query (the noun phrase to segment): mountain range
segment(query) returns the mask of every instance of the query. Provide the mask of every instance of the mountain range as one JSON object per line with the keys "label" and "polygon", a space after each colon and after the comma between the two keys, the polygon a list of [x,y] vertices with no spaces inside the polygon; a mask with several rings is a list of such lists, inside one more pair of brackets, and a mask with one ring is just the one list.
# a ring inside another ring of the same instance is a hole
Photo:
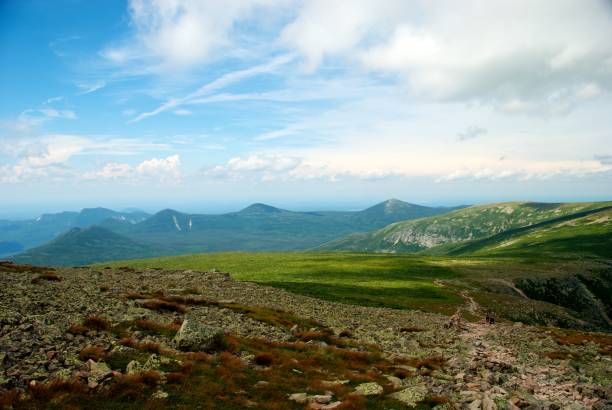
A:
{"label": "mountain range", "polygon": [[585,252],[598,256],[608,256],[612,254],[612,202],[556,203],[515,202],[473,206],[457,210],[441,215],[394,223],[381,229],[368,232],[351,234],[319,246],[315,250],[324,251],[378,252],[389,253],[419,253],[439,255],[479,255],[527,253],[551,253],[566,255]]}
{"label": "mountain range", "polygon": [[[84,215],[70,213],[71,218],[64,218],[64,213],[40,218],[22,223],[22,231],[3,232],[5,240],[19,242],[25,247],[35,241],[22,241],[42,221],[54,229],[55,237],[51,236],[51,229],[47,229],[50,242],[29,249],[11,258],[24,263],[56,265],[77,265],[108,260],[191,253],[230,251],[274,251],[307,250],[344,235],[381,228],[391,223],[443,214],[459,208],[427,207],[391,199],[361,211],[346,211],[294,212],[258,203],[249,206],[240,211],[219,215],[189,214],[167,209],[153,215],[135,214],[126,215],[107,210],[97,212],[98,218],[93,218],[91,210],[83,210]],[[36,238],[40,243],[42,235]],[[59,221],[53,225],[50,221]],[[110,216],[104,218],[104,213]],[[63,228],[62,233],[56,234]]]}
{"label": "mountain range", "polygon": [[150,215],[141,211],[119,212],[104,208],[86,208],[78,212],[69,211],[51,214],[44,214],[34,219],[14,221],[10,220],[0,220],[0,256],[10,255],[45,243],[73,228],[85,228],[102,222],[106,220],[114,220],[134,224],[147,219]]}

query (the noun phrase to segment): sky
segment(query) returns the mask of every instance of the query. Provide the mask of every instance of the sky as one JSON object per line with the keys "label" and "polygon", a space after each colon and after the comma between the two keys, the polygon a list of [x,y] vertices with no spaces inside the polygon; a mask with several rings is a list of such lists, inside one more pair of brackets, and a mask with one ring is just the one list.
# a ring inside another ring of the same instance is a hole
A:
{"label": "sky", "polygon": [[432,206],[516,200],[561,201],[612,200],[612,1],[580,0],[308,0],[104,0],[2,0],[0,6],[0,188],[5,194],[0,202],[0,215],[6,216],[96,206],[152,210],[171,207],[186,211],[219,212],[236,210],[254,201],[293,209],[358,209],[392,197]]}

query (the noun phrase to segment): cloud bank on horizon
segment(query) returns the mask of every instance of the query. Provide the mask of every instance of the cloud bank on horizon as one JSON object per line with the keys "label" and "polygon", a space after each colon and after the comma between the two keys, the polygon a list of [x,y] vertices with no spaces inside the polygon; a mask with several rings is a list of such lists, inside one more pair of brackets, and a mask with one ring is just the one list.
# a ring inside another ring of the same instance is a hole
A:
{"label": "cloud bank on horizon", "polygon": [[422,201],[499,197],[602,198],[612,195],[612,94],[612,3],[604,0],[472,0],[468,1],[374,0],[329,1],[317,0],[133,0],[104,4],[86,1],[26,2],[11,0],[0,5],[0,56],[5,63],[0,68],[0,185],[15,192],[14,204],[56,196],[97,200],[109,191],[132,199],[161,198],[168,193],[192,199],[205,190],[243,200],[254,193],[276,198],[334,194],[358,197],[369,191],[386,198],[407,191]]}

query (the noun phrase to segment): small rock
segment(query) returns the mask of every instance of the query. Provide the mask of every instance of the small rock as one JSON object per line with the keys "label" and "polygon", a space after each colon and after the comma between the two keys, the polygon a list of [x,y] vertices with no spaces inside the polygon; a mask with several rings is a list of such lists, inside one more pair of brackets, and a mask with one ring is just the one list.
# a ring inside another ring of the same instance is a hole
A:
{"label": "small rock", "polygon": [[223,329],[219,327],[210,325],[197,320],[195,311],[191,311],[186,316],[179,330],[173,339],[174,343],[179,350],[188,351],[206,351],[211,349],[223,339],[224,335]]}
{"label": "small rock", "polygon": [[469,410],[480,410],[481,408],[482,401],[479,399],[477,399],[470,403],[468,407]]}
{"label": "small rock", "polygon": [[402,402],[409,406],[415,407],[420,401],[424,400],[427,392],[427,389],[423,386],[412,386],[400,391],[393,393],[388,396],[389,397]]}
{"label": "small rock", "polygon": [[156,399],[166,399],[169,395],[168,393],[162,390],[158,390],[152,394],[151,398]]}
{"label": "small rock", "polygon": [[391,384],[394,389],[398,389],[402,387],[403,386],[402,381],[402,380],[397,377],[389,375],[385,376],[387,379]]}
{"label": "small rock", "polygon": [[333,410],[337,409],[342,406],[342,402],[341,401],[337,401],[332,403],[331,403],[324,405],[326,406],[321,407],[321,410]]}
{"label": "small rock", "polygon": [[382,386],[375,382],[371,382],[367,383],[363,383],[356,386],[354,393],[356,394],[368,396],[371,395],[378,395],[382,394],[384,390]]}
{"label": "small rock", "polygon": [[332,400],[332,396],[330,395],[316,395],[312,398],[316,401],[315,402],[322,404],[327,404]]}
{"label": "small rock", "polygon": [[102,362],[95,362],[90,359],[86,363],[89,373],[88,379],[92,379],[99,383],[99,382],[112,375],[112,371],[106,363]]}
{"label": "small rock", "polygon": [[291,401],[293,401],[299,404],[305,404],[308,400],[308,395],[305,393],[294,393],[290,395],[289,395],[288,399]]}
{"label": "small rock", "polygon": [[256,381],[255,386],[256,388],[260,388],[265,387],[269,385],[269,382],[267,381],[261,380],[257,382]]}
{"label": "small rock", "polygon": [[135,360],[131,360],[126,367],[126,374],[131,375],[140,373],[142,371],[142,367],[140,363]]}

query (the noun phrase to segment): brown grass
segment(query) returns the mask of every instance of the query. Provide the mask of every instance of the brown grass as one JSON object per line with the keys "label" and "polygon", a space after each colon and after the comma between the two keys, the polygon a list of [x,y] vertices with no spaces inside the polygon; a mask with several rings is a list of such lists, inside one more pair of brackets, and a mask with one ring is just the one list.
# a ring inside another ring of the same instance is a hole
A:
{"label": "brown grass", "polygon": [[162,312],[165,311],[172,312],[185,313],[187,309],[184,305],[179,303],[173,302],[169,302],[164,300],[158,299],[150,300],[142,303],[142,306],[148,309]]}
{"label": "brown grass", "polygon": [[139,342],[132,338],[123,338],[119,340],[119,344],[136,349],[158,354],[162,352],[162,348],[158,343],[150,342]]}
{"label": "brown grass", "polygon": [[109,286],[105,285],[101,285],[99,288],[100,291],[102,292],[106,292],[110,289]]}
{"label": "brown grass", "polygon": [[353,334],[351,330],[345,329],[346,330],[342,330],[339,334],[339,337],[344,338],[352,338],[353,336]]}
{"label": "brown grass", "polygon": [[437,370],[443,369],[446,363],[447,359],[442,356],[434,356],[427,358],[419,358],[399,357],[394,359],[395,364],[402,364],[410,366],[418,369]]}
{"label": "brown grass", "polygon": [[85,326],[78,324],[72,324],[67,328],[67,333],[69,333],[75,335],[84,335],[88,330]]}
{"label": "brown grass", "polygon": [[114,399],[125,400],[143,400],[145,397],[145,392],[148,388],[152,388],[158,385],[161,379],[158,372],[150,370],[150,371],[145,372],[134,375],[122,375],[115,378],[108,391],[108,395]]}
{"label": "brown grass", "polygon": [[568,359],[571,355],[571,353],[566,351],[548,351],[550,352],[546,352],[542,353],[543,356],[549,358],[549,359],[564,360]]}
{"label": "brown grass", "polygon": [[31,283],[35,284],[39,284],[45,282],[58,282],[62,280],[57,274],[50,272],[46,272],[48,273],[44,273],[40,274],[36,277],[31,280]]}
{"label": "brown grass", "polygon": [[172,338],[176,334],[180,327],[180,325],[176,323],[172,323],[166,324],[160,323],[150,320],[143,319],[141,320],[135,320],[134,325],[139,329],[148,332],[157,334],[168,337]]}
{"label": "brown grass", "polygon": [[166,380],[168,384],[180,384],[184,383],[187,379],[187,375],[183,373],[179,372],[170,372],[166,374]]}
{"label": "brown grass", "polygon": [[19,403],[21,394],[19,390],[15,389],[10,389],[12,390],[0,391],[0,409],[11,409],[15,407]]}
{"label": "brown grass", "polygon": [[98,361],[105,359],[107,355],[107,351],[103,348],[99,346],[86,346],[79,354],[79,359],[82,361],[92,360],[97,362]]}
{"label": "brown grass", "polygon": [[261,353],[257,355],[256,355],[254,359],[254,363],[261,366],[270,366],[273,362],[273,357],[271,354],[267,353]]}
{"label": "brown grass", "polygon": [[106,331],[111,330],[111,322],[106,319],[95,315],[91,315],[86,318],[83,322],[83,326],[91,330]]}
{"label": "brown grass", "polygon": [[328,332],[318,331],[307,331],[303,332],[300,332],[293,335],[298,339],[305,342],[314,341],[320,341],[324,342],[328,344],[333,344],[333,340],[331,336]]}
{"label": "brown grass", "polygon": [[131,300],[143,299],[147,299],[147,296],[139,292],[129,292],[124,295],[124,296],[126,299]]}
{"label": "brown grass", "polygon": [[404,327],[400,328],[400,332],[403,333],[409,333],[420,332],[424,331],[424,329],[419,327],[409,326],[411,327]]}
{"label": "brown grass", "polygon": [[50,267],[42,267],[25,264],[15,264],[10,261],[0,261],[0,270],[5,271],[20,273],[26,272],[37,273],[42,274],[55,272],[55,269]]}

